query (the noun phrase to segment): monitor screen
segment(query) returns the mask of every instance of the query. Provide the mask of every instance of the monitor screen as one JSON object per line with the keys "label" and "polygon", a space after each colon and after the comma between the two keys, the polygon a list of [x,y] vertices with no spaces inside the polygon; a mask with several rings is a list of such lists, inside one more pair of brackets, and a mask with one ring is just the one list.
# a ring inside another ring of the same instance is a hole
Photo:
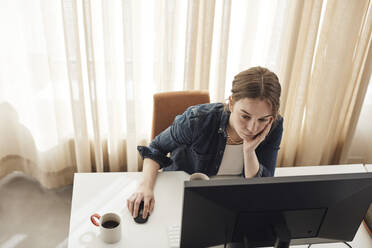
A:
{"label": "monitor screen", "polygon": [[270,177],[246,179],[242,178],[222,180],[190,181],[184,181],[184,192],[180,247],[206,247],[227,244],[231,247],[265,247],[269,246],[288,247],[287,245],[325,243],[351,241],[355,235],[372,200],[372,173],[354,173],[350,174],[315,175],[309,176]]}

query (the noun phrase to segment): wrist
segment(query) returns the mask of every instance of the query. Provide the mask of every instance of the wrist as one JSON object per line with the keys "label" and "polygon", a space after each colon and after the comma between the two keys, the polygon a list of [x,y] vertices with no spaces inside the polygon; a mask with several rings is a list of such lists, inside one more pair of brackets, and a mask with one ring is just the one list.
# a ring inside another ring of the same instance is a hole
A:
{"label": "wrist", "polygon": [[139,186],[146,189],[151,189],[152,191],[153,187],[153,184],[152,186],[151,182],[145,180],[141,182]]}
{"label": "wrist", "polygon": [[255,154],[255,149],[251,147],[247,148],[244,149],[244,154],[249,157],[252,156],[256,155]]}

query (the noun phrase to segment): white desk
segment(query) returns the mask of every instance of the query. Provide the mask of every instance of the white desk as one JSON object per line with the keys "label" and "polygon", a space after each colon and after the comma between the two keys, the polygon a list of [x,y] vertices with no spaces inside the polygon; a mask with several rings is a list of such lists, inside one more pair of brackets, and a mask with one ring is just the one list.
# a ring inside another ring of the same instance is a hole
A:
{"label": "white desk", "polygon": [[365,168],[367,171],[368,172],[372,172],[372,164],[367,164],[366,163]]}
{"label": "white desk", "polygon": [[[141,178],[140,173],[134,172],[130,173],[75,173],[73,192],[70,223],[69,240],[69,248],[82,247],[126,247],[135,248],[140,247],[165,248],[169,247],[168,230],[170,226],[181,226],[183,190],[183,182],[188,179],[189,175],[183,172],[159,172],[154,191],[156,203],[153,215],[149,219],[147,223],[140,225],[135,223],[129,213],[126,206],[126,200],[135,190]],[[94,213],[101,214],[108,211],[113,211],[119,213],[122,218],[122,239],[119,243],[111,245],[105,244],[98,237],[99,231],[90,221],[90,215]],[[339,166],[321,166],[278,168],[276,170],[275,176],[320,174],[365,172],[363,165],[343,165]],[[372,240],[362,224],[355,237],[353,242],[350,242],[353,248],[357,248],[372,247]],[[311,245],[312,248],[345,248],[346,246],[341,243],[334,243],[328,244]],[[307,248],[307,245],[291,246],[298,248]]]}
{"label": "white desk", "polygon": [[[129,173],[75,173],[73,190],[68,247],[72,248],[81,247],[119,247],[132,248],[143,247],[164,248],[169,247],[168,242],[168,228],[173,225],[180,226],[182,213],[183,189],[184,180],[188,179],[189,175],[183,172],[167,172],[159,173],[154,190],[156,204],[152,215],[145,224],[136,224],[128,211],[126,203],[127,198],[134,192],[141,178],[141,174],[137,172],[131,172]],[[99,232],[98,228],[90,222],[90,215],[94,213],[102,214],[109,211],[113,211],[119,214],[122,219],[122,238],[120,242],[112,245],[104,244],[98,236]]]}
{"label": "white desk", "polygon": [[333,174],[356,173],[365,173],[366,171],[363,165],[364,164],[349,164],[347,165],[332,165],[312,166],[290,167],[278,167],[275,171],[275,176],[286,176],[307,175],[312,175],[329,174]]}

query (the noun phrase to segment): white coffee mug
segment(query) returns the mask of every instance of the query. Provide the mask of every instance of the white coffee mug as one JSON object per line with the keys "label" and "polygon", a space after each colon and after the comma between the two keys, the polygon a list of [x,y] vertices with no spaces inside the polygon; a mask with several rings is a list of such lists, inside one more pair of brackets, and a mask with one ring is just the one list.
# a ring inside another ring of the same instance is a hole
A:
{"label": "white coffee mug", "polygon": [[[102,239],[105,243],[115,243],[121,240],[121,219],[119,215],[114,213],[107,213],[101,216],[99,214],[95,213],[90,218],[92,223],[100,228],[100,235]],[[97,221],[96,219],[98,219],[98,223]]]}
{"label": "white coffee mug", "polygon": [[189,181],[190,179],[190,181],[197,180],[209,180],[209,178],[206,174],[202,173],[193,173],[190,177]]}

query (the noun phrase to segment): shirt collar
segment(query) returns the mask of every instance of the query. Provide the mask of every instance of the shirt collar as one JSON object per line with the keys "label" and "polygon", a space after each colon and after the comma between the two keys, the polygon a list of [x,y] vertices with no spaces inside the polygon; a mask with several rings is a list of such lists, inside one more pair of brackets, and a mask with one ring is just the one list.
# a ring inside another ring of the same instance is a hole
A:
{"label": "shirt collar", "polygon": [[222,114],[221,115],[220,125],[218,131],[218,133],[224,133],[225,136],[226,134],[226,129],[231,112],[227,110],[223,110]]}

